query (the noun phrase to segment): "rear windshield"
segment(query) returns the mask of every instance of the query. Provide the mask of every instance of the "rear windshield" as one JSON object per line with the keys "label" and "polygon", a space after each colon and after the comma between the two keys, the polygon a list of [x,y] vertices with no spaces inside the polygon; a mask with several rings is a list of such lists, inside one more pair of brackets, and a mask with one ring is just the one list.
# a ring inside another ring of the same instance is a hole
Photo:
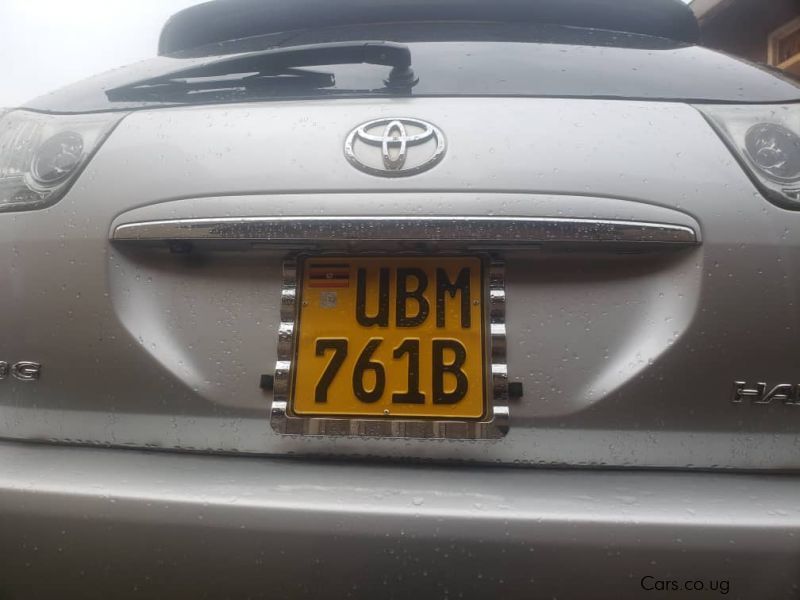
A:
{"label": "rear windshield", "polygon": [[382,85],[388,73],[387,67],[363,64],[327,66],[314,69],[335,75],[335,85],[317,90],[289,91],[278,89],[241,90],[232,85],[185,100],[110,101],[104,91],[169,73],[178,69],[213,61],[215,57],[285,46],[356,40],[384,40],[408,44],[419,83],[408,92],[412,96],[491,96],[609,98],[727,103],[774,103],[800,101],[800,87],[794,81],[765,66],[759,66],[704,48],[654,37],[598,30],[553,26],[515,26],[495,24],[436,24],[372,25],[261,36],[217,44],[151,60],[77,84],[31,102],[28,108],[65,112],[78,112],[135,108],[151,106],[296,98],[359,97],[388,93]]}

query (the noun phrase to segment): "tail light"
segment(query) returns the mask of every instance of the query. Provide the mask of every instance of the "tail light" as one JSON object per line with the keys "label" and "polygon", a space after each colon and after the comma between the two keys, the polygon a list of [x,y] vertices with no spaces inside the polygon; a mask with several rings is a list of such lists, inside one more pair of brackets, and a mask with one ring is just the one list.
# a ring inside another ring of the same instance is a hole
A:
{"label": "tail light", "polygon": [[19,110],[4,113],[0,110],[0,212],[37,209],[49,206],[61,199],[89,160],[124,114],[116,113],[81,115],[51,115]]}
{"label": "tail light", "polygon": [[706,117],[733,152],[757,185],[768,199],[785,208],[800,210],[800,104],[788,105],[701,105],[697,107]]}

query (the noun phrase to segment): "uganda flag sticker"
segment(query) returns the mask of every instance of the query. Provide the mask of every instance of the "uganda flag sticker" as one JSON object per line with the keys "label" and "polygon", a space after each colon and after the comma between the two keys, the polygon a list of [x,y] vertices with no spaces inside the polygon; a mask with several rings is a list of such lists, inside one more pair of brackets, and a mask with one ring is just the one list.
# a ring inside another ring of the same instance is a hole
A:
{"label": "uganda flag sticker", "polygon": [[308,277],[309,287],[316,288],[348,288],[350,284],[350,265],[346,263],[335,264],[332,263],[328,264],[311,264],[309,267],[309,275]]}

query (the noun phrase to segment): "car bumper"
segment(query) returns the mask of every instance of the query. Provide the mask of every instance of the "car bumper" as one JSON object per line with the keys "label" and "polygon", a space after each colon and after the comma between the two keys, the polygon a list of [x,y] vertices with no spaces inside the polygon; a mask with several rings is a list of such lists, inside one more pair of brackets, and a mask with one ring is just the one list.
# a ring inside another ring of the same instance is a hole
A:
{"label": "car bumper", "polygon": [[595,471],[351,463],[198,455],[2,442],[0,446],[0,598],[73,597],[338,597],[490,597],[502,588],[508,597],[653,597],[657,580],[698,581],[708,587],[728,580],[729,597],[787,597],[795,595],[800,577],[800,479],[796,476],[700,473]]}

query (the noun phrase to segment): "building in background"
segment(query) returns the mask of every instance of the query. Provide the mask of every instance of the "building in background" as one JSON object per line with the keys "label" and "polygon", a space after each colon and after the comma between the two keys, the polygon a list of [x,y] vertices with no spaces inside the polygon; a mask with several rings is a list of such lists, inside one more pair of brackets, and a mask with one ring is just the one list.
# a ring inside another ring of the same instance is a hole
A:
{"label": "building in background", "polygon": [[800,0],[694,0],[691,5],[700,22],[703,33],[703,45],[722,50],[755,61],[770,64],[800,77]]}

